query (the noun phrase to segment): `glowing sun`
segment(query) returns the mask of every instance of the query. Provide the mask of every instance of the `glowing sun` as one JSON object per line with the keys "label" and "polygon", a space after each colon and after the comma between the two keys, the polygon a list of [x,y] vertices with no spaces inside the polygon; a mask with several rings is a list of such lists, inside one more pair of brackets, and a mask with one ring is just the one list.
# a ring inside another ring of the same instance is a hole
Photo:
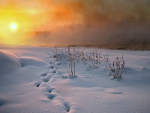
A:
{"label": "glowing sun", "polygon": [[16,23],[15,24],[14,22],[10,24],[10,28],[12,31],[16,31],[18,27]]}

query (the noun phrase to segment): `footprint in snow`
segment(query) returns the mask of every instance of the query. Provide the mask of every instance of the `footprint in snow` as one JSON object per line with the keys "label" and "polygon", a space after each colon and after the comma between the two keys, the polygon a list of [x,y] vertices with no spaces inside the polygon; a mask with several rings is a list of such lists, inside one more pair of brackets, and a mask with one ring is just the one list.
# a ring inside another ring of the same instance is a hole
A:
{"label": "footprint in snow", "polygon": [[47,74],[47,72],[42,72],[44,73],[40,73],[40,76],[45,77]]}
{"label": "footprint in snow", "polygon": [[54,69],[49,72],[51,73],[56,73],[56,70]]}
{"label": "footprint in snow", "polygon": [[48,93],[52,93],[52,91],[56,88],[48,88],[46,89]]}
{"label": "footprint in snow", "polygon": [[56,94],[47,94],[47,98],[51,100],[53,100],[56,96]]}
{"label": "footprint in snow", "polygon": [[54,65],[48,65],[47,68],[49,68],[54,69]]}
{"label": "footprint in snow", "polygon": [[51,78],[47,77],[42,79],[44,82],[48,82],[50,79]]}
{"label": "footprint in snow", "polygon": [[70,107],[69,103],[65,102],[63,102],[63,104],[65,107],[65,111],[68,112],[69,112],[71,107]]}
{"label": "footprint in snow", "polygon": [[39,87],[41,83],[42,82],[38,81],[34,83],[36,87]]}

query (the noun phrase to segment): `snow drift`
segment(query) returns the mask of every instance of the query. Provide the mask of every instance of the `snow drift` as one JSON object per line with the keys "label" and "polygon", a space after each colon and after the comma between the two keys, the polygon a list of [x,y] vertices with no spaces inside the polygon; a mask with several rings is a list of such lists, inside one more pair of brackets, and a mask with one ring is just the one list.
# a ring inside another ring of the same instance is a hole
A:
{"label": "snow drift", "polygon": [[10,53],[5,51],[0,51],[0,75],[3,75],[11,72],[17,69],[18,68],[28,66],[42,66],[46,65],[46,62],[42,60],[35,58],[25,57],[19,58],[13,54]]}
{"label": "snow drift", "polygon": [[22,65],[22,67],[29,66],[27,65],[34,66],[42,66],[46,65],[46,62],[42,60],[36,58],[26,57],[22,57],[24,58],[19,58],[20,62]]}
{"label": "snow drift", "polygon": [[20,63],[18,58],[14,55],[10,53],[4,51],[0,51],[0,75],[2,75],[12,71],[20,67],[21,67],[21,63]]}

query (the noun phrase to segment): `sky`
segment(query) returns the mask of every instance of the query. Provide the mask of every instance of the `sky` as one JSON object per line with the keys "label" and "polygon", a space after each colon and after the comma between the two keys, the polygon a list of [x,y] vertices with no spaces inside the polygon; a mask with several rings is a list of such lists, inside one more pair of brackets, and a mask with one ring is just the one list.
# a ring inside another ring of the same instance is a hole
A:
{"label": "sky", "polygon": [[[9,44],[27,44],[31,45],[58,44],[93,44],[113,42],[134,41],[145,41],[150,40],[150,35],[149,31],[150,27],[150,0],[133,0],[135,1],[127,0],[0,0],[0,43]],[[12,23],[16,24],[17,29],[13,30],[11,27]]]}

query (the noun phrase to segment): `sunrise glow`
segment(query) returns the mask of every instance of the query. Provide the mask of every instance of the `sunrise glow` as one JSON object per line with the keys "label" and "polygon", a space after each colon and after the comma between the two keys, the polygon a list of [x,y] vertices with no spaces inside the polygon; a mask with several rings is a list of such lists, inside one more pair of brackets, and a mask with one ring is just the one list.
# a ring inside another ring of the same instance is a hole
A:
{"label": "sunrise glow", "polygon": [[13,22],[13,23],[10,24],[10,28],[12,31],[16,31],[18,27],[18,25],[17,24]]}
{"label": "sunrise glow", "polygon": [[150,9],[148,0],[136,1],[131,1],[131,2],[124,0],[120,1],[116,0],[65,0],[29,0],[31,1],[25,0],[0,0],[0,43],[5,44],[22,44],[33,45],[33,44],[37,45],[66,44],[75,44],[81,43],[85,44],[95,43],[93,44],[107,43],[111,40],[113,40],[124,43],[124,41],[128,41],[136,39],[137,42],[142,40],[146,42],[149,40],[150,35],[149,31],[150,25]]}

